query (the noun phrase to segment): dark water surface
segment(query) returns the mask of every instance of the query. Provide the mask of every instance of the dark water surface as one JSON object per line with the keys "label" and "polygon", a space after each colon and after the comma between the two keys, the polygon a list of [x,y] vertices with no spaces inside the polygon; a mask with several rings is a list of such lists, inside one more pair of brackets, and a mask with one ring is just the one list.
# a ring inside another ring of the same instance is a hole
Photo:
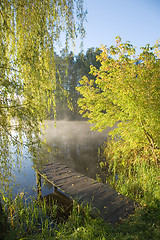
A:
{"label": "dark water surface", "polygon": [[[92,178],[95,178],[97,173],[98,153],[98,148],[104,144],[107,139],[110,128],[107,129],[102,133],[90,130],[91,125],[84,121],[57,121],[55,126],[55,121],[49,121],[47,124],[45,137],[47,142],[53,149],[53,151],[49,153],[45,152],[43,160],[44,164],[48,162],[58,162],[62,163]],[[33,164],[31,160],[28,156],[28,152],[24,151],[25,158],[22,162],[22,166],[21,169],[17,168],[13,169],[16,175],[16,183],[17,185],[14,189],[14,193],[23,191],[28,192],[29,195],[35,196],[36,192],[36,175],[34,169],[32,168]],[[43,186],[42,191],[43,195],[48,194],[53,191],[48,184],[47,186]]]}

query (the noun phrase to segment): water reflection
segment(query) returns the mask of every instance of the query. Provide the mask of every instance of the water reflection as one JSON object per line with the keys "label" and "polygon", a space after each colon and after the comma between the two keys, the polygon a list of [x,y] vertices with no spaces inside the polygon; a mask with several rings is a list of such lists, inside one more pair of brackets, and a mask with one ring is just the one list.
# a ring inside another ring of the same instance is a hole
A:
{"label": "water reflection", "polygon": [[49,162],[58,162],[63,163],[69,167],[73,168],[77,171],[82,173],[90,177],[95,178],[97,173],[98,151],[98,147],[102,146],[107,139],[110,128],[108,128],[102,133],[95,131],[91,131],[91,125],[86,122],[82,121],[57,121],[56,126],[54,125],[54,121],[49,121],[46,130],[46,139],[48,144],[58,150],[56,154],[50,153],[46,156]]}
{"label": "water reflection", "polygon": [[[57,121],[55,126],[55,121],[49,121],[46,125],[46,133],[45,137],[47,142],[53,149],[53,151],[49,153],[45,150],[39,150],[39,154],[43,156],[43,164],[50,162],[58,162],[62,163],[92,178],[96,177],[97,170],[98,154],[98,147],[102,146],[107,139],[110,128],[106,129],[103,133],[92,131],[90,129],[91,125],[84,121]],[[24,153],[24,158],[22,162],[22,166],[20,170],[17,166],[14,170],[14,174],[16,175],[16,182],[17,186],[13,188],[15,193],[22,191],[28,192],[28,195],[35,196],[36,194],[35,190],[36,188],[36,176],[35,172],[33,168],[33,164],[30,155],[25,148]],[[50,193],[54,190],[49,186],[43,186],[42,192],[44,195]],[[40,166],[42,161],[38,158],[36,161],[36,165]]]}

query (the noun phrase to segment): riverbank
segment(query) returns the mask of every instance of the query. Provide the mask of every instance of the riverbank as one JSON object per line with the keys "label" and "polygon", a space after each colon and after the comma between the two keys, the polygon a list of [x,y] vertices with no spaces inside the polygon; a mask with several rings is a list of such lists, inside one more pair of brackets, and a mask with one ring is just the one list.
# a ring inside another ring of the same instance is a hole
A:
{"label": "riverbank", "polygon": [[[152,161],[146,159],[134,161],[134,164],[126,165],[133,162],[124,161],[124,158],[120,158],[118,163],[116,158],[114,162],[112,155],[107,158],[111,161],[110,170],[113,174],[109,175],[105,174],[105,180],[113,186],[117,191],[138,202],[142,206],[128,220],[124,220],[118,225],[114,227],[112,225],[104,223],[103,219],[97,218],[93,219],[91,213],[91,206],[84,207],[75,204],[73,210],[66,221],[61,222],[57,222],[57,205],[53,204],[51,211],[53,213],[51,218],[47,211],[45,203],[39,203],[27,193],[12,196],[2,192],[0,197],[3,204],[3,210],[6,216],[9,227],[5,233],[6,237],[1,239],[6,240],[8,236],[13,236],[8,238],[9,239],[68,239],[87,239],[85,240],[94,239],[100,240],[111,239],[124,240],[128,239],[139,240],[159,240],[160,236],[160,200],[159,175],[159,165],[157,165]],[[60,144],[67,148],[68,160],[71,156],[71,148],[66,144],[70,141],[64,137],[64,144]],[[74,141],[77,146],[75,151],[78,157],[81,155],[79,151],[80,150],[80,146],[77,141],[78,137],[76,133],[73,143]],[[24,169],[29,169],[29,173],[31,174],[30,167],[27,167],[28,159],[25,160]],[[86,163],[86,159],[88,159],[88,155],[84,154],[82,158],[82,162]],[[50,134],[51,142],[55,142],[52,134]],[[107,162],[104,162],[104,166],[108,172]],[[77,158],[76,162],[81,166],[81,161]],[[25,177],[29,180],[31,179],[30,174]],[[91,149],[89,148],[87,153],[91,155]],[[85,171],[88,172],[86,164],[84,164]],[[107,149],[107,154],[114,152]],[[91,167],[93,166],[93,162],[91,162]],[[22,181],[26,181],[24,177]],[[18,180],[21,184],[21,179]],[[129,156],[127,159],[131,159]],[[55,133],[55,128],[53,132]],[[97,168],[95,163],[95,168]],[[34,178],[34,183],[36,183]]]}
{"label": "riverbank", "polygon": [[91,213],[91,206],[84,207],[74,204],[73,211],[69,216],[67,221],[61,222],[56,222],[56,215],[57,209],[56,205],[52,205],[52,218],[51,214],[47,214],[47,210],[46,206],[44,202],[38,204],[33,199],[32,203],[26,206],[23,200],[19,196],[15,201],[15,203],[12,203],[8,209],[8,219],[10,223],[10,227],[8,229],[5,233],[5,237],[0,239],[6,240],[8,239],[12,240],[21,239],[50,239],[70,239],[79,240],[83,239],[87,240],[96,239],[98,240],[103,239],[110,240],[114,239],[119,240],[133,239],[144,240],[159,240],[160,232],[160,218],[159,220],[160,212],[160,208],[157,206],[146,207],[142,207],[133,215],[128,219],[124,221],[120,224],[114,227],[110,224],[106,224],[102,219],[98,218],[93,219]]}
{"label": "riverbank", "polygon": [[[155,180],[159,171],[158,166],[154,165],[152,166],[146,165],[145,168],[138,168],[143,172],[143,176],[138,174],[134,181],[132,178],[123,185],[121,183],[121,190],[125,190],[127,196],[131,196],[139,201],[141,207],[132,215],[128,219],[120,221],[122,223],[115,226],[105,223],[101,218],[92,218],[92,206],[88,205],[85,207],[74,203],[73,209],[66,221],[57,221],[57,205],[54,203],[48,213],[47,207],[45,202],[38,202],[33,197],[28,201],[29,197],[25,194],[18,195],[14,200],[10,197],[5,195],[1,196],[3,204],[3,210],[8,217],[9,228],[6,232],[6,237],[2,240],[8,240],[7,236],[12,236],[15,238],[8,238],[11,240],[24,238],[25,239],[58,239],[79,240],[83,239],[88,240],[95,239],[100,240],[128,240],[126,239],[135,240],[159,240],[160,236],[160,204],[158,190],[159,185]],[[141,188],[136,188],[136,186],[141,186]],[[116,187],[119,187],[119,181]]]}

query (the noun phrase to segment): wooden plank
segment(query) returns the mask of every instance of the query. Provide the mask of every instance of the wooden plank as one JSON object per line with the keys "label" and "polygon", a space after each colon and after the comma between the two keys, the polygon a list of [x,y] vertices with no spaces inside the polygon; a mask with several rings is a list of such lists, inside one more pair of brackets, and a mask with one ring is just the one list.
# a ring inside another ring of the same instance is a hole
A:
{"label": "wooden plank", "polygon": [[109,221],[112,223],[118,222],[120,218],[123,218],[129,215],[135,208],[135,203],[129,199],[123,196],[117,192],[108,185],[100,183],[95,180],[85,176],[68,167],[63,164],[57,163],[52,163],[54,164],[49,164],[40,169],[37,169],[38,174],[43,177],[56,187],[55,189],[59,188],[63,192],[70,196],[72,199],[76,199],[80,203],[84,202],[82,203],[86,204],[87,202],[91,203],[94,209],[98,209],[97,212],[100,211],[100,215],[105,221]]}
{"label": "wooden plank", "polygon": [[37,192],[38,198],[42,196],[41,187],[41,176],[37,171],[36,176],[36,180],[37,188]]}

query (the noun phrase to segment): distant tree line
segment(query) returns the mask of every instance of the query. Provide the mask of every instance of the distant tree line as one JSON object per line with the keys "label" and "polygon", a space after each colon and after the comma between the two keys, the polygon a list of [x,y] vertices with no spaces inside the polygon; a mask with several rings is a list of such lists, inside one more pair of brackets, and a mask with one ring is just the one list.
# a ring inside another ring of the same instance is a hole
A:
{"label": "distant tree line", "polygon": [[100,62],[97,59],[96,55],[100,55],[101,51],[100,49],[91,47],[84,53],[80,53],[76,56],[71,52],[66,53],[65,49],[61,50],[60,54],[55,54],[56,76],[56,80],[55,103],[55,111],[52,110],[50,116],[51,119],[66,119],[71,120],[82,119],[81,115],[79,114],[79,110],[77,102],[81,95],[76,89],[76,87],[80,86],[80,81],[85,74],[89,79],[94,77],[90,73],[90,65],[94,65],[98,70],[100,66]]}

